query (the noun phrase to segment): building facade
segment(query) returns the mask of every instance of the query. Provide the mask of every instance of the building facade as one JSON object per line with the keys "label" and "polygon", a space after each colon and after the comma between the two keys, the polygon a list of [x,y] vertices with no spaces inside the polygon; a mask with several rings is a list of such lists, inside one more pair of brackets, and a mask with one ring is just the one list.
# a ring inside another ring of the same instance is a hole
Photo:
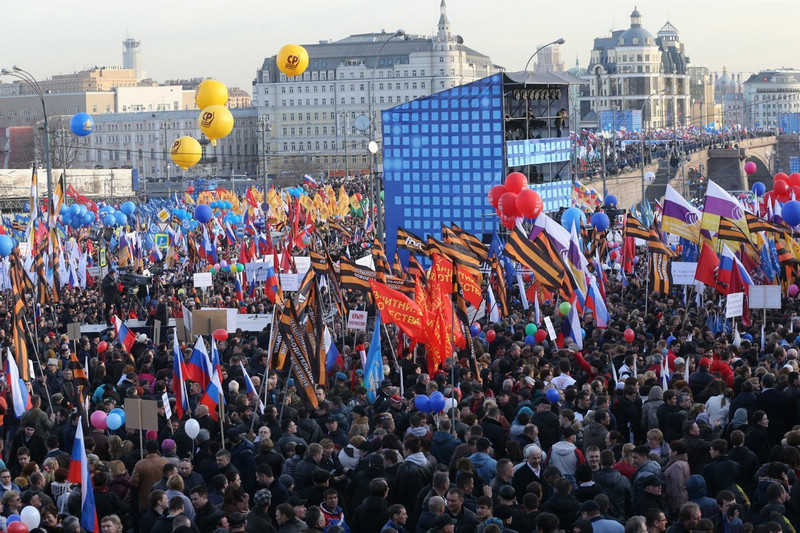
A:
{"label": "building facade", "polygon": [[749,127],[765,128],[774,129],[778,127],[778,115],[782,113],[800,113],[800,71],[794,69],[782,68],[761,71],[752,75],[743,83],[744,103],[745,112],[744,123]]}
{"label": "building facade", "polygon": [[139,81],[143,80],[146,76],[141,57],[141,52],[139,48],[141,44],[140,41],[130,37],[128,37],[122,42],[125,49],[123,53],[123,68],[133,70],[135,79]]}
{"label": "building facade", "polygon": [[744,90],[741,73],[736,74],[728,73],[727,67],[723,67],[722,75],[714,73],[714,94],[716,102],[721,106],[721,121],[722,127],[741,125],[746,123],[745,119],[746,115],[745,111]]}
{"label": "building facade", "polygon": [[628,29],[615,31],[609,36],[595,39],[587,74],[583,78],[590,83],[581,89],[580,104],[581,124],[585,127],[597,127],[599,113],[603,110],[642,110],[644,128],[648,129],[680,126],[689,123],[690,108],[690,84],[687,69],[690,60],[685,54],[677,29],[668,21],[655,36],[642,26],[642,15],[636,8],[630,15],[631,23]]}
{"label": "building facade", "polygon": [[[215,147],[201,134],[198,124],[198,110],[190,110],[100,114],[94,117],[95,129],[91,135],[78,139],[73,139],[75,146],[74,168],[138,168],[140,176],[147,181],[179,180],[184,176],[257,176],[260,162],[258,120],[257,112],[254,108],[231,109],[235,122],[234,129],[228,137],[218,140]],[[183,136],[191,136],[199,140],[203,148],[203,157],[197,166],[185,171],[173,164],[169,156],[169,148],[176,139]]]}
{"label": "building facade", "polygon": [[501,70],[488,57],[465,46],[461,37],[452,33],[444,0],[441,1],[437,35],[427,36],[381,32],[353,35],[337,41],[321,41],[317,44],[304,45],[309,55],[309,66],[301,76],[288,78],[277,69],[275,56],[265,59],[254,80],[252,102],[261,117],[264,149],[269,154],[270,172],[294,168],[298,171],[334,175],[366,173],[370,166],[370,155],[366,148],[370,140],[378,142],[381,130],[380,111],[488,76]]}

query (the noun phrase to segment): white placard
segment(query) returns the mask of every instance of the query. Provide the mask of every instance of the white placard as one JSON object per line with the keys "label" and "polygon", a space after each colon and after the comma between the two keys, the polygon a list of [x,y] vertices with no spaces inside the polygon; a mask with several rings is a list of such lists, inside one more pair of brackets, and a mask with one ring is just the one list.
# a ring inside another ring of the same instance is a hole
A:
{"label": "white placard", "polygon": [[749,287],[749,307],[752,309],[779,309],[782,307],[781,302],[781,287],[778,285],[754,285]]}
{"label": "white placard", "polygon": [[165,392],[162,396],[162,403],[164,407],[166,420],[170,419],[172,415],[170,403],[168,394]]}
{"label": "white placard", "polygon": [[352,329],[366,331],[367,325],[367,311],[351,310],[349,313],[347,325],[347,329]]}
{"label": "white placard", "polygon": [[726,318],[738,317],[742,315],[743,311],[744,295],[743,291],[738,293],[732,293],[727,295],[726,302]]}
{"label": "white placard", "polygon": [[245,265],[245,272],[247,275],[248,279],[255,279],[256,282],[263,282],[267,280],[268,273],[268,269],[273,266],[273,257],[267,256],[264,261],[247,263]]}
{"label": "white placard", "polygon": [[88,276],[89,275],[93,278],[97,278],[101,276],[102,275],[101,268],[102,267],[97,266],[93,266],[91,267],[87,267],[86,271],[87,271]]}
{"label": "white placard", "polygon": [[294,256],[293,258],[296,269],[301,278],[311,267],[311,261],[310,257],[306,256]]}
{"label": "white placard", "polygon": [[209,287],[213,285],[212,276],[211,272],[203,272],[199,273],[193,273],[193,286],[200,288]]}
{"label": "white placard", "polygon": [[279,276],[282,290],[288,292],[296,292],[299,288],[300,278],[300,274],[280,274]]}
{"label": "white placard", "polygon": [[544,321],[549,335],[550,339],[554,341],[558,338],[557,337],[552,321],[550,317],[544,317]]}
{"label": "white placard", "polygon": [[694,285],[697,266],[697,262],[671,262],[671,268],[672,280],[674,285]]}

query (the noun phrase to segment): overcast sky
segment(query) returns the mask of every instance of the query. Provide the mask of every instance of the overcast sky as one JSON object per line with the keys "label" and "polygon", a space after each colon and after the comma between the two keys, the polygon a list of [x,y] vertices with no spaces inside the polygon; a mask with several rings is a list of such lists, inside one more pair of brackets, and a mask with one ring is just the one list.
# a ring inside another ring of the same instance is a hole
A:
{"label": "overcast sky", "polygon": [[[409,33],[426,34],[434,33],[439,15],[439,0],[197,0],[120,2],[115,0],[39,0],[33,1],[7,0],[3,1],[3,26],[0,36],[3,67],[19,65],[40,78],[76,71],[88,67],[122,65],[123,40],[127,34],[140,40],[142,59],[147,75],[159,81],[174,78],[213,77],[251,92],[251,83],[264,58],[273,55],[286,43],[315,43],[322,39],[339,39],[354,33],[402,29]],[[448,0],[447,7],[453,33],[462,35],[467,46],[490,56],[495,63],[511,70],[521,70],[536,46],[563,37],[562,57],[570,68],[578,58],[581,67],[587,65],[594,38],[630,26],[630,14],[636,4],[643,16],[643,26],[655,34],[668,19],[678,29],[691,63],[720,71],[725,64],[730,71],[754,72],[763,68],[799,67],[796,26],[800,18],[800,3],[796,0],[646,0],[637,2],[614,0]]]}

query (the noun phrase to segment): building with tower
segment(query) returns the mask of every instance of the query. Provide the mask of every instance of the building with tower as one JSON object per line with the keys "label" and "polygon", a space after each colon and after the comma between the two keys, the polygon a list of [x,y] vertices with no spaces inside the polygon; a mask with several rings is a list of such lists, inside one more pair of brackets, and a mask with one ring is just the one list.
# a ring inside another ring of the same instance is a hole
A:
{"label": "building with tower", "polygon": [[135,74],[135,78],[137,82],[142,80],[146,77],[141,58],[141,52],[139,48],[141,43],[140,41],[130,37],[128,37],[122,42],[125,49],[123,53],[123,69],[132,69]]}
{"label": "building with tower", "polygon": [[258,69],[253,84],[252,105],[257,108],[260,118],[262,141],[270,174],[286,171],[301,173],[337,175],[365,173],[369,169],[370,157],[367,146],[373,136],[377,142],[381,131],[380,111],[407,102],[480,79],[502,70],[487,56],[467,47],[461,37],[453,33],[446,9],[446,2],[442,0],[436,35],[424,35],[385,31],[352,35],[339,40],[303,45],[309,54],[309,66],[302,75],[289,79],[277,69],[275,56],[266,58]]}
{"label": "building with tower", "polygon": [[727,67],[724,65],[722,75],[714,73],[714,92],[715,100],[721,105],[722,123],[722,127],[728,126],[741,125],[745,125],[744,89],[741,73],[734,74],[728,72]]}
{"label": "building with tower", "polygon": [[549,72],[564,72],[565,68],[561,53],[561,45],[557,44],[553,44],[553,45],[541,48],[541,45],[536,47],[539,51],[536,56],[536,62],[534,66],[534,72],[540,73]]}
{"label": "building with tower", "polygon": [[663,128],[685,125],[689,122],[690,92],[688,68],[689,60],[685,53],[677,28],[667,21],[655,36],[642,25],[642,14],[635,8],[630,17],[630,28],[622,30],[613,31],[610,36],[595,38],[587,73],[582,77],[589,83],[581,89],[580,104],[581,123],[583,127],[597,127],[600,112],[605,110],[628,111],[642,111],[642,124],[645,129]]}

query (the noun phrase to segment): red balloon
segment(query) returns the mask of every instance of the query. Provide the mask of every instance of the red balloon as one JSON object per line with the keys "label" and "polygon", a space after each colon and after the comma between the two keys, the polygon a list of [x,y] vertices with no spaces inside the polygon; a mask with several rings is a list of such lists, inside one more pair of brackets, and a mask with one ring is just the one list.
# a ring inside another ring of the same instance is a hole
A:
{"label": "red balloon", "polygon": [[530,282],[532,278],[532,275],[529,273],[527,273],[523,275],[523,278],[525,282]]}
{"label": "red balloon", "polygon": [[790,186],[800,186],[800,173],[792,173],[788,178],[788,182]]}
{"label": "red balloon", "polygon": [[488,199],[490,204],[493,208],[497,209],[499,200],[502,195],[507,192],[506,186],[500,185],[494,185],[489,191],[488,195]]}
{"label": "red balloon", "polygon": [[28,533],[28,527],[23,523],[19,519],[7,525],[7,529],[8,533]]}
{"label": "red balloon", "polygon": [[523,174],[519,172],[512,172],[506,177],[505,184],[506,189],[510,192],[515,193],[519,193],[523,188],[527,187],[528,183],[527,177]]}
{"label": "red balloon", "polygon": [[194,193],[195,189],[193,186],[190,185],[186,188],[186,192],[190,194]]}
{"label": "red balloon", "polygon": [[632,343],[635,338],[635,332],[631,329],[629,328],[625,330],[624,335],[625,340],[629,343]]}
{"label": "red balloon", "polygon": [[504,215],[508,217],[513,217],[520,216],[516,206],[517,194],[510,192],[505,192],[500,198],[498,205],[500,212]]}
{"label": "red balloon", "polygon": [[775,180],[773,186],[773,193],[779,197],[785,194],[789,190],[789,186],[788,182],[784,180],[779,180],[781,181]]}
{"label": "red balloon", "polygon": [[547,333],[545,329],[538,329],[534,335],[535,340],[539,343],[543,342],[546,338],[547,337]]}
{"label": "red balloon", "polygon": [[536,194],[535,201],[535,205],[532,214],[530,218],[536,218],[542,213],[543,209],[543,202],[538,192],[532,191]]}
{"label": "red balloon", "polygon": [[541,198],[537,192],[531,189],[525,188],[518,194],[516,204],[517,209],[521,216],[530,219],[536,218],[541,212],[543,205]]}
{"label": "red balloon", "polygon": [[501,222],[501,224],[506,228],[510,230],[511,230],[515,227],[516,223],[516,217],[511,217],[503,215],[500,216]]}
{"label": "red balloon", "polygon": [[617,259],[618,255],[619,255],[617,251],[616,250],[612,250],[609,255],[612,260],[613,260]]}
{"label": "red balloon", "polygon": [[788,183],[788,175],[782,172],[778,173],[774,176],[774,182],[780,181],[784,181]]}
{"label": "red balloon", "polygon": [[102,341],[98,343],[97,349],[98,353],[103,353],[107,350],[108,346],[107,342],[106,341]]}
{"label": "red balloon", "polygon": [[213,333],[213,337],[218,341],[224,341],[228,339],[228,334],[227,330],[221,328],[216,330]]}
{"label": "red balloon", "polygon": [[486,338],[488,342],[492,342],[494,341],[496,337],[496,332],[492,329],[490,329],[486,331]]}

